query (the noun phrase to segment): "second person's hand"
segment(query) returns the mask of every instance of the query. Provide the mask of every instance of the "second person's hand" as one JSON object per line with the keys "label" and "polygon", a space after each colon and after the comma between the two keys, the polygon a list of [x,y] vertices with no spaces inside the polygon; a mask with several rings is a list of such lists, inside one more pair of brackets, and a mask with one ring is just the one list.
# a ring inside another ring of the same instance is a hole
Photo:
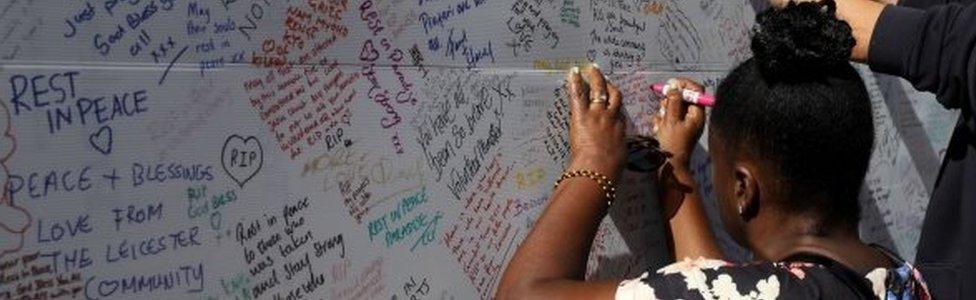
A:
{"label": "second person's hand", "polygon": [[[822,0],[768,0],[769,4],[773,7],[777,8],[781,8],[785,6],[790,2],[798,2],[820,1]],[[869,0],[871,1],[883,4],[890,5],[897,5],[901,0]],[[837,0],[840,1],[845,1],[843,0]]]}

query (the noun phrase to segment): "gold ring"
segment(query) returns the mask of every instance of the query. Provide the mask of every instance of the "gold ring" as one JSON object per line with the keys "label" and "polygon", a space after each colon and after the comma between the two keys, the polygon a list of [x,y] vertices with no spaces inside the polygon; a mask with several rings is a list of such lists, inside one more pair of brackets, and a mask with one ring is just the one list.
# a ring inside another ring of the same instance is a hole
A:
{"label": "gold ring", "polygon": [[608,101],[607,96],[605,95],[600,95],[598,99],[596,100],[591,101],[591,103],[607,103]]}

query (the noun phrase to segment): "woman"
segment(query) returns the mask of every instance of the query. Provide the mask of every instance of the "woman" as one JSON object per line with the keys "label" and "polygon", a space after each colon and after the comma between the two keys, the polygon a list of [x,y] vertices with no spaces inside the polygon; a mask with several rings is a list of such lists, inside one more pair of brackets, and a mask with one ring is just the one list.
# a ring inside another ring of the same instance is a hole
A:
{"label": "woman", "polygon": [[[673,91],[663,102],[662,114],[654,118],[655,133],[669,159],[659,175],[674,257],[680,262],[632,280],[583,282],[587,253],[600,221],[613,195],[611,185],[619,176],[624,155],[620,92],[595,68],[571,71],[567,81],[571,110],[570,140],[573,158],[543,214],[510,263],[498,288],[497,298],[592,299],[680,299],[858,298],[893,297],[900,299],[929,299],[925,284],[913,267],[889,252],[859,240],[857,229],[860,213],[857,197],[867,169],[874,137],[870,99],[858,74],[847,62],[854,44],[849,25],[834,18],[835,3],[827,2],[791,4],[780,10],[768,10],[757,16],[758,27],[751,43],[755,57],[736,67],[718,87],[718,102],[712,112],[708,141],[713,163],[713,180],[721,216],[727,231],[738,243],[750,249],[760,261],[742,264],[725,263],[710,228],[688,163],[704,124],[705,112],[701,107],[687,104]],[[674,82],[680,88],[702,91],[701,86],[685,79]]]}

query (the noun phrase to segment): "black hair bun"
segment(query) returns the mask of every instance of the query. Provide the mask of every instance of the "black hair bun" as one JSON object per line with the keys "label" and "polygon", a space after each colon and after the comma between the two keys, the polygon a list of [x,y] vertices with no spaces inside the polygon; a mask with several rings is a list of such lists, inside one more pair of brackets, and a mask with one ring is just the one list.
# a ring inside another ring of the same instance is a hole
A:
{"label": "black hair bun", "polygon": [[755,58],[762,73],[767,79],[782,80],[810,78],[822,76],[841,64],[847,64],[850,58],[852,49],[855,44],[851,28],[847,23],[836,18],[836,3],[832,0],[823,0],[797,3],[791,0],[785,7],[778,9],[769,8],[756,16],[757,26],[754,30],[751,47]]}

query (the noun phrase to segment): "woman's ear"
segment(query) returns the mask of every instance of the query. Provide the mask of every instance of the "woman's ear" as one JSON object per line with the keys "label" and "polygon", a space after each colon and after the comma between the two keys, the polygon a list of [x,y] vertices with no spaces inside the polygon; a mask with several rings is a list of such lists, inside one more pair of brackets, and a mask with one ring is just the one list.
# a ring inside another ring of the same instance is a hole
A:
{"label": "woman's ear", "polygon": [[734,202],[737,206],[737,212],[740,217],[745,223],[758,215],[760,203],[759,198],[760,190],[757,174],[749,165],[736,165],[733,169],[733,188]]}

